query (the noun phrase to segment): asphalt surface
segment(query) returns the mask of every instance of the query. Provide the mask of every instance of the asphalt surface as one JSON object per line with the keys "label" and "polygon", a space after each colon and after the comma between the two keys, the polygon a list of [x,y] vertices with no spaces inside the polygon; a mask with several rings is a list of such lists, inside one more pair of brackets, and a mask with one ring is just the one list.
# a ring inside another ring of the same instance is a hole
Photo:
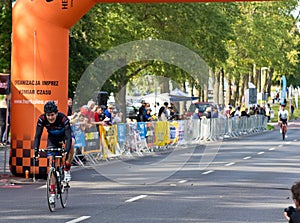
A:
{"label": "asphalt surface", "polygon": [[211,143],[209,145],[197,144],[187,147],[180,147],[168,152],[159,153],[131,160],[115,160],[84,168],[78,167],[72,167],[72,177],[69,201],[67,208],[63,209],[58,205],[56,212],[50,213],[47,207],[45,195],[45,181],[27,182],[8,181],[0,186],[0,222],[66,222],[70,223],[77,222],[170,222],[218,222],[222,223],[253,222],[264,223],[285,222],[283,215],[283,209],[292,204],[289,188],[299,177],[299,154],[300,128],[299,123],[295,122],[288,125],[288,137],[286,141],[282,141],[278,129],[222,141]]}

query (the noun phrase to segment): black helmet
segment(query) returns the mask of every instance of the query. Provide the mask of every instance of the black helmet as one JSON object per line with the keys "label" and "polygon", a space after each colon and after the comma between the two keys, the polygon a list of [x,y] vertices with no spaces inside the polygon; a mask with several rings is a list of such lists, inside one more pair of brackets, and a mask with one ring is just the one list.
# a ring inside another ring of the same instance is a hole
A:
{"label": "black helmet", "polygon": [[44,112],[47,113],[53,113],[51,112],[57,113],[58,111],[58,109],[54,101],[48,101],[44,106]]}

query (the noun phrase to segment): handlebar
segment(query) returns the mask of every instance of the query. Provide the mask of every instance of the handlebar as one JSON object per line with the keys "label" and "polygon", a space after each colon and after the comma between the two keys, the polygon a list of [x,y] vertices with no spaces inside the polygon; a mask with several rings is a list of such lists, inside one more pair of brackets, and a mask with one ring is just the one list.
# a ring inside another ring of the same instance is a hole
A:
{"label": "handlebar", "polygon": [[66,152],[65,148],[59,148],[53,147],[49,147],[47,148],[39,149],[39,151],[43,152],[48,151],[52,152],[56,151],[61,152]]}

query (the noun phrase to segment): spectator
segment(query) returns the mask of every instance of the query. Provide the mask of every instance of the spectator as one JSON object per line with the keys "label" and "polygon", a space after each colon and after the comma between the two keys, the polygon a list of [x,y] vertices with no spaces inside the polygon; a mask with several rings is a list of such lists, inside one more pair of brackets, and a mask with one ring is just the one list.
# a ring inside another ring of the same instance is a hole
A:
{"label": "spectator", "polygon": [[234,112],[234,117],[240,117],[241,115],[240,107],[238,106],[236,109],[235,114]]}
{"label": "spectator", "polygon": [[166,118],[169,119],[170,117],[170,110],[168,106],[168,102],[164,102],[164,104],[165,110],[164,110]]}
{"label": "spectator", "polygon": [[151,111],[152,111],[150,107],[149,106],[146,110],[146,114],[145,118],[146,120],[144,121],[148,122],[152,120],[152,118]]}
{"label": "spectator", "polygon": [[176,120],[177,119],[176,114],[174,107],[169,107],[170,114],[169,119],[170,120]]}
{"label": "spectator", "polygon": [[265,115],[267,118],[267,122],[270,122],[270,110],[271,112],[270,104],[267,104],[265,107]]}
{"label": "spectator", "polygon": [[103,125],[107,124],[104,122],[110,119],[106,119],[106,115],[104,114],[105,108],[105,106],[103,105],[99,105],[101,106],[96,106],[96,111],[94,115],[94,120],[93,124],[95,124],[97,129],[98,133],[100,133],[99,125]]}
{"label": "spectator", "polygon": [[10,103],[11,95],[9,94],[10,95],[6,95],[5,99],[6,101],[7,109],[7,113],[6,118],[7,116],[6,124],[6,128],[4,136],[3,143],[6,143],[4,144],[9,145],[10,143],[9,139],[10,129],[10,107],[11,109]]}
{"label": "spectator", "polygon": [[72,98],[69,98],[68,101],[68,109],[67,116],[71,116],[73,114],[72,109]]}
{"label": "spectator", "polygon": [[265,115],[265,111],[264,108],[259,105],[257,105],[257,114],[260,115]]}
{"label": "spectator", "polygon": [[209,118],[208,119],[212,117],[211,112],[211,107],[207,107],[204,113],[203,113],[205,118]]}
{"label": "spectator", "polygon": [[93,100],[89,100],[91,101],[88,101],[87,106],[89,110],[88,113],[88,117],[87,115],[89,122],[93,122],[94,120],[96,105],[96,104]]}
{"label": "spectator", "polygon": [[104,124],[103,121],[104,121],[106,117],[104,113],[105,109],[105,106],[103,105],[101,105],[97,107],[96,110],[94,118],[95,122],[96,123],[100,124]]}
{"label": "spectator", "polygon": [[5,142],[4,135],[6,127],[7,109],[7,104],[5,99],[2,99],[0,102],[0,146],[4,146],[3,145],[4,140]]}
{"label": "spectator", "polygon": [[294,107],[292,103],[291,105],[291,115],[295,114],[294,113]]}
{"label": "spectator", "polygon": [[250,116],[255,114],[254,108],[252,107],[250,107],[249,116],[250,114]]}
{"label": "spectator", "polygon": [[212,118],[218,118],[219,116],[219,112],[217,107],[215,106],[213,106],[212,114]]}
{"label": "spectator", "polygon": [[139,122],[143,122],[147,120],[145,118],[146,114],[146,108],[147,102],[146,104],[145,100],[142,100],[141,104],[142,104],[140,108],[139,109],[137,120]]}
{"label": "spectator", "polygon": [[122,122],[122,112],[120,112],[116,109],[114,109],[113,112],[113,117],[112,124],[117,124]]}
{"label": "spectator", "polygon": [[199,109],[197,108],[196,108],[192,116],[192,119],[200,119],[199,113]]}
{"label": "spectator", "polygon": [[163,106],[159,109],[158,116],[158,120],[161,121],[167,121],[166,112],[165,113],[166,108],[167,107]]}
{"label": "spectator", "polygon": [[229,117],[234,117],[235,112],[235,108],[232,107],[234,106],[229,105]]}
{"label": "spectator", "polygon": [[241,111],[241,117],[250,117],[249,113],[248,115],[248,110],[249,109],[245,108]]}
{"label": "spectator", "polygon": [[113,119],[113,109],[114,109],[113,105],[109,104],[107,108],[104,112],[105,115],[107,119],[105,120],[105,124],[108,125],[112,125]]}

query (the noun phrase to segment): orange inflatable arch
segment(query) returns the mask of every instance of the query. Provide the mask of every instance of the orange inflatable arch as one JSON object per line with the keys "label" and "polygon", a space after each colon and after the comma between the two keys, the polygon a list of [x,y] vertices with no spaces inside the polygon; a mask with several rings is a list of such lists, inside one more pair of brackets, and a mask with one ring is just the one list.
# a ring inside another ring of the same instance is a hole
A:
{"label": "orange inflatable arch", "polygon": [[[66,113],[67,109],[68,87],[69,34],[69,29],[90,9],[98,2],[121,2],[112,0],[103,1],[89,0],[17,0],[13,8],[12,49],[11,94],[11,136],[10,169],[13,175],[24,175],[25,171],[29,170],[31,174],[45,175],[47,170],[47,158],[41,158],[37,166],[34,168],[32,147],[36,124],[38,116],[42,113],[45,101],[52,100],[56,101],[61,111]],[[122,2],[175,2],[175,0],[122,0]],[[184,2],[209,2],[209,0],[189,0]],[[45,134],[42,139],[43,146],[45,146],[46,140]],[[220,0],[220,2],[227,2],[235,0]]]}

